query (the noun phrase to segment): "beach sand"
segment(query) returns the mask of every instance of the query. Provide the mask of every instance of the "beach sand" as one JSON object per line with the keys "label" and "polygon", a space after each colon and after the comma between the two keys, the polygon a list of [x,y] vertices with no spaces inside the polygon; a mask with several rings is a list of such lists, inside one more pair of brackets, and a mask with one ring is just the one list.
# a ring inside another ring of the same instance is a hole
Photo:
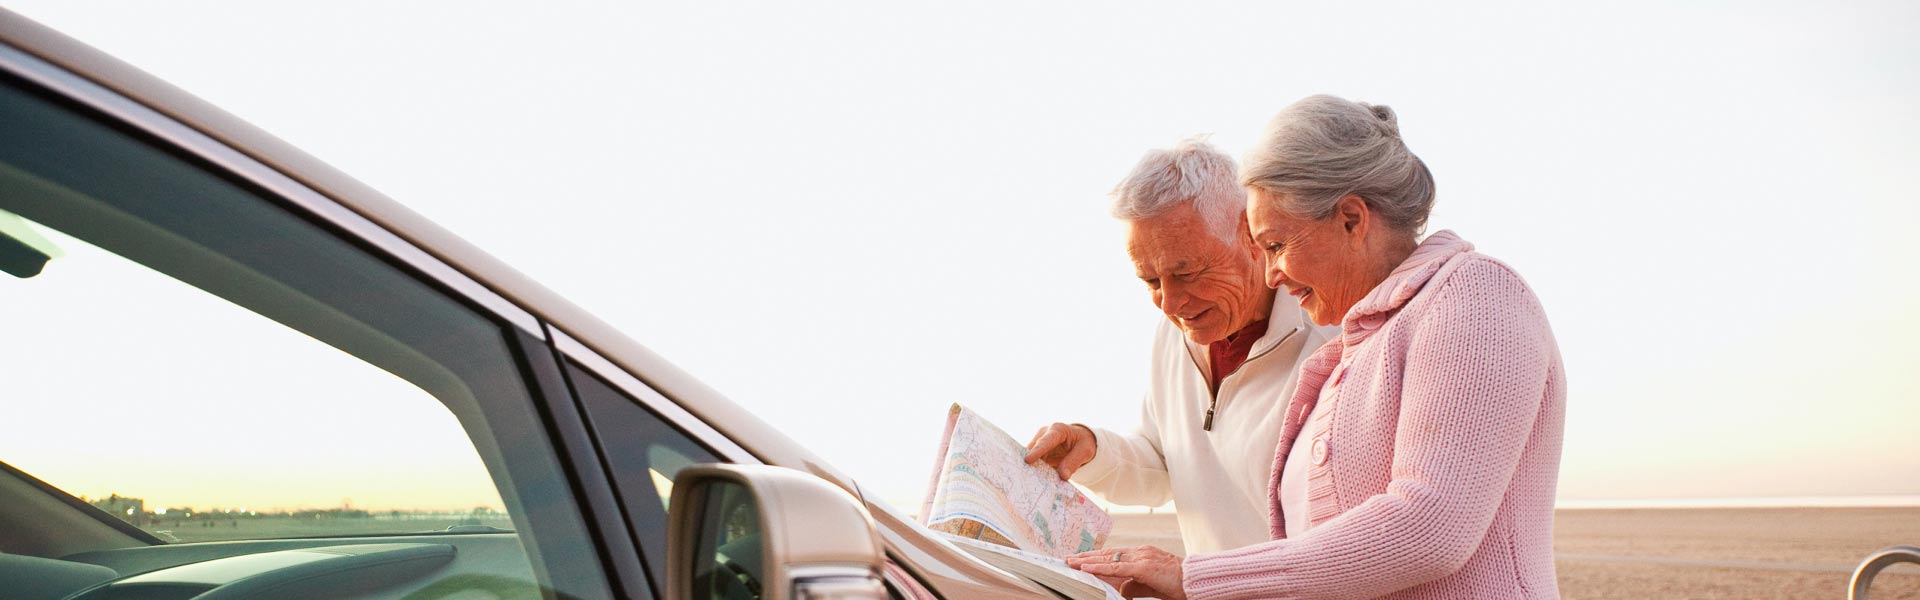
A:
{"label": "beach sand", "polygon": [[[1893,545],[1920,545],[1920,508],[1688,508],[1680,509],[1574,509],[1557,511],[1555,527],[1556,564],[1563,599],[1729,598],[1781,599],[1845,598],[1852,570],[1869,554]],[[1109,547],[1149,544],[1183,553],[1173,514],[1115,514],[1116,526],[1107,543]],[[1920,566],[1901,565],[1883,572],[1874,584],[1872,597],[1878,600],[1920,598]]]}

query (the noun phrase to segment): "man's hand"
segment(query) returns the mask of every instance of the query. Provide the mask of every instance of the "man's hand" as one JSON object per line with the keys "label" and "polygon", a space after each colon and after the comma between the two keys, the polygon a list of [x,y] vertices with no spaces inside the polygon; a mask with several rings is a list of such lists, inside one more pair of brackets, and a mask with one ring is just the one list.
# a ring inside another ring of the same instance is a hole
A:
{"label": "man's hand", "polygon": [[1066,480],[1094,457],[1097,450],[1097,443],[1093,432],[1084,425],[1055,423],[1039,430],[1027,446],[1028,452],[1025,461],[1030,465],[1043,460],[1055,469],[1062,480]]}

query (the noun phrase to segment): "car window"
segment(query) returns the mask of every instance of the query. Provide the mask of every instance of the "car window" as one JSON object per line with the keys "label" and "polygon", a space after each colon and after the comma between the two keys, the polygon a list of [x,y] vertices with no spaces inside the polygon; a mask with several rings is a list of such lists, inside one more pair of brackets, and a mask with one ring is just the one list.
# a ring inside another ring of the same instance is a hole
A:
{"label": "car window", "polygon": [[0,450],[3,460],[169,542],[415,532],[471,525],[513,529],[498,492],[454,415],[424,390],[372,365],[205,292],[61,232],[24,222],[64,254],[33,279],[0,278],[10,323],[0,360],[17,374],[8,378]]}
{"label": "car window", "polygon": [[409,584],[449,593],[475,589],[506,596],[607,597],[606,579],[524,378],[525,337],[510,325],[310,220],[224,171],[104,122],[18,81],[0,77],[0,220],[0,263],[11,265],[0,282],[0,460],[166,541],[181,545],[218,541],[357,536],[472,538],[440,578]]}
{"label": "car window", "polygon": [[584,368],[569,362],[567,372],[606,457],[615,483],[635,534],[639,539],[649,573],[658,588],[664,586],[668,499],[671,494],[673,478],[685,467],[702,463],[722,462],[715,453],[669,423],[659,415]]}

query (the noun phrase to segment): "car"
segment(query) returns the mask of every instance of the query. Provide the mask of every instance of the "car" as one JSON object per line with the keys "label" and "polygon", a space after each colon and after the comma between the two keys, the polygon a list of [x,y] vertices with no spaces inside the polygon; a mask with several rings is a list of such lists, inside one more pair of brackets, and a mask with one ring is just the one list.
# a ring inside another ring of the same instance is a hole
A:
{"label": "car", "polygon": [[[0,449],[0,595],[9,598],[828,598],[1055,598],[1058,594],[1034,581],[994,568],[937,537],[768,424],[592,315],[371,188],[185,92],[17,14],[0,10],[0,271],[7,381]],[[178,498],[214,488],[256,499],[340,492],[340,506],[245,506],[202,499],[170,506],[112,485],[170,490]],[[451,490],[439,511],[404,509],[434,490]]]}

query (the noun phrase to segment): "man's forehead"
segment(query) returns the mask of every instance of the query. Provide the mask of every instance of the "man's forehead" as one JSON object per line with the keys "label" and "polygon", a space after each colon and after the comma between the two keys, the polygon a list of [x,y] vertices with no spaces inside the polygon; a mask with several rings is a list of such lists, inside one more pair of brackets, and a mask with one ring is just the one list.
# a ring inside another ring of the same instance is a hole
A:
{"label": "man's forehead", "polygon": [[1211,229],[1189,209],[1129,223],[1127,249],[1135,264],[1148,264],[1160,268],[1188,267],[1221,250],[1225,243],[1217,237]]}
{"label": "man's forehead", "polygon": [[1143,261],[1136,258],[1135,262],[1136,270],[1140,274],[1145,274],[1163,272],[1184,272],[1192,269],[1193,261],[1186,259],[1154,261],[1150,259]]}
{"label": "man's forehead", "polygon": [[1161,270],[1178,271],[1192,268],[1205,260],[1206,252],[1218,242],[1209,237],[1197,238],[1181,236],[1173,236],[1150,239],[1137,239],[1130,243],[1128,249],[1131,260],[1139,270]]}

